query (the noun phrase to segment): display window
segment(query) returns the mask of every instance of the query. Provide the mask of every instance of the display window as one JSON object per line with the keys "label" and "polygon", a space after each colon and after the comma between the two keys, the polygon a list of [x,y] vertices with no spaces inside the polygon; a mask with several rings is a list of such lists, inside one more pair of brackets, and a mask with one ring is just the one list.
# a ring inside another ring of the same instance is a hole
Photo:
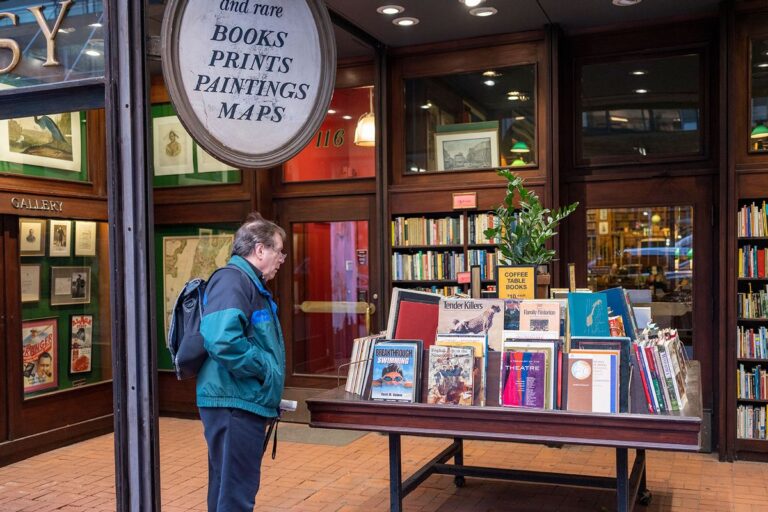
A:
{"label": "display window", "polygon": [[19,273],[21,312],[21,339],[23,390],[25,399],[109,380],[112,376],[111,330],[109,296],[108,223],[71,219],[19,218]]}
{"label": "display window", "polygon": [[757,39],[751,41],[750,86],[750,152],[768,152],[768,39]]}

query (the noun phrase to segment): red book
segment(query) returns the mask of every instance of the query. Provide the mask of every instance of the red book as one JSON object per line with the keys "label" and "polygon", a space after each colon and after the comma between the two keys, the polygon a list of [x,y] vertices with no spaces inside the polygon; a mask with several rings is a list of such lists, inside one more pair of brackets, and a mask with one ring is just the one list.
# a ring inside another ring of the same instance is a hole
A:
{"label": "red book", "polygon": [[757,249],[758,252],[757,277],[762,278],[766,277],[765,270],[765,255],[766,249]]}
{"label": "red book", "polygon": [[650,413],[653,414],[654,412],[653,402],[650,395],[648,384],[645,373],[642,368],[642,357],[640,353],[641,348],[636,344],[633,343],[632,347],[635,353],[635,359],[637,362],[637,369],[639,370],[640,378],[642,382],[643,388],[645,394],[648,407]]}
{"label": "red book", "polygon": [[393,288],[387,331],[387,337],[391,339],[422,340],[424,350],[435,343],[438,321],[440,295],[431,293]]}

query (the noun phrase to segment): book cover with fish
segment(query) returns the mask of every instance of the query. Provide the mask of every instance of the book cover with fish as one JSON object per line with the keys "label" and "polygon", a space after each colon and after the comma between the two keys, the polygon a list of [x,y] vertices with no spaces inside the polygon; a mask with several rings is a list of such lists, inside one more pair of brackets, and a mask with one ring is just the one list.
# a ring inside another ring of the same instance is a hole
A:
{"label": "book cover with fish", "polygon": [[610,336],[610,328],[608,316],[607,296],[603,293],[599,292],[593,293],[568,293],[568,313],[571,337],[580,336]]}

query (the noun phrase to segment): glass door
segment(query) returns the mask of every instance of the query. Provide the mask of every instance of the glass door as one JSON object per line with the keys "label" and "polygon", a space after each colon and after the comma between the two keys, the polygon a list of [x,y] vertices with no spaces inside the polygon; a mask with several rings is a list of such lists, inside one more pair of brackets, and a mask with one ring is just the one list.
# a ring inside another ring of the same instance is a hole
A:
{"label": "glass door", "polygon": [[[286,251],[289,259],[279,275],[280,316],[285,338],[287,357],[287,382],[288,386],[334,387],[347,372],[353,340],[373,332],[377,324],[378,290],[371,276],[377,276],[378,263],[370,234],[374,232],[370,215],[372,198],[366,197],[315,200],[287,201],[280,204],[280,217],[278,221],[287,231]],[[316,202],[317,209],[307,207]]]}

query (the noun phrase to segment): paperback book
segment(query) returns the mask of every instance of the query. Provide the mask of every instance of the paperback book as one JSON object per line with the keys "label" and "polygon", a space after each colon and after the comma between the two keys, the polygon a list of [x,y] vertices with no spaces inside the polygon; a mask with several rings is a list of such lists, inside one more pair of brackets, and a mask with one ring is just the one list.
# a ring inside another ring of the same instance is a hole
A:
{"label": "paperback book", "polygon": [[519,407],[546,408],[546,354],[542,352],[520,352],[512,350],[506,350],[503,354],[500,380],[501,384],[501,405],[508,407]]}
{"label": "paperback book", "polygon": [[610,336],[610,330],[608,318],[607,296],[601,292],[594,293],[568,293],[568,314],[570,326],[570,336]]}
{"label": "paperback book", "polygon": [[470,347],[457,347],[433,345],[429,349],[428,378],[427,403],[438,404],[473,405],[474,395],[473,391],[474,371],[474,349]]}
{"label": "paperback book", "polygon": [[[504,344],[504,352],[537,353],[543,354],[544,371],[543,390],[544,399],[543,408],[548,409],[554,409],[557,402],[557,393],[558,355],[561,348],[561,342],[557,339],[552,340],[506,340]],[[503,401],[503,394],[504,390],[503,380],[500,391]]]}
{"label": "paperback book", "polygon": [[498,299],[456,299],[444,298],[440,300],[437,330],[437,334],[481,334],[487,336],[488,349],[500,351],[502,346],[503,314],[504,302]]}
{"label": "paperback book", "polygon": [[525,300],[520,305],[520,331],[553,332],[560,337],[560,324],[561,308],[559,302],[552,300]]}
{"label": "paperback book", "polygon": [[472,405],[485,405],[486,399],[487,348],[487,343],[485,335],[479,334],[437,334],[436,346],[472,348],[474,360],[473,371],[473,401]]}
{"label": "paperback book", "polygon": [[618,413],[619,373],[618,363],[620,355],[618,351],[607,351],[571,350],[567,358],[568,375],[567,380],[567,411]]}
{"label": "paperback book", "polygon": [[371,400],[406,402],[419,402],[419,391],[422,345],[421,340],[380,340],[375,343],[373,350],[371,381]]}

